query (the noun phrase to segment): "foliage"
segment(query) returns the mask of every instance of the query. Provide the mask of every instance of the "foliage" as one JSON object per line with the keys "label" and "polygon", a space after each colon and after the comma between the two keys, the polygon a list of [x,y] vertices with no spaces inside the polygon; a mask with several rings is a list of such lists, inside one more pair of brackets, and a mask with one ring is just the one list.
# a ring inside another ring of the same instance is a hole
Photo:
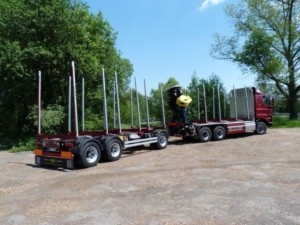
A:
{"label": "foliage", "polygon": [[[59,105],[48,105],[46,109],[42,110],[41,117],[42,133],[50,134],[54,134],[59,133],[62,129],[63,124],[64,126],[64,121],[66,117],[65,108]],[[32,107],[31,111],[27,117],[27,120],[31,122],[35,126],[37,131],[38,126],[37,111],[37,106],[33,106],[35,107]],[[26,128],[29,129],[29,127]]]}
{"label": "foliage", "polygon": [[[192,99],[192,103],[188,106],[189,110],[190,119],[194,120],[199,118],[198,109],[198,89],[199,93],[200,116],[203,120],[205,114],[204,107],[204,98],[203,86],[205,87],[206,95],[207,112],[209,118],[219,118],[218,101],[218,88],[219,88],[221,107],[222,107],[221,112],[224,117],[223,105],[224,107],[224,95],[226,91],[221,80],[217,75],[213,74],[207,79],[199,79],[195,72],[191,78],[191,82],[188,87],[187,90],[183,90],[183,94],[189,95]],[[167,101],[167,89],[179,84],[177,79],[170,77],[166,84],[161,83],[158,87],[159,88],[151,91],[151,110],[156,120],[161,120],[162,116],[161,101],[161,97],[160,86],[161,84],[162,88],[164,99],[164,106],[167,120],[171,118],[172,114],[169,108]],[[215,115],[213,115],[213,97],[214,95],[215,111]],[[226,110],[227,116],[229,108],[225,100]]]}
{"label": "foliage", "polygon": [[[226,97],[226,91],[220,78],[220,77],[215,74],[211,74],[211,75],[207,80],[203,79],[199,79],[195,72],[192,77],[190,85],[188,87],[188,92],[193,101],[189,108],[191,117],[191,119],[205,119],[204,94],[205,90],[206,103],[206,107],[207,113],[208,118],[219,118],[218,95],[218,88],[219,90],[219,94],[221,106],[221,116],[223,117],[226,113],[224,115],[224,96]],[[199,107],[200,111],[198,111],[198,99],[199,101]],[[228,104],[226,107],[227,109],[228,110]],[[225,101],[225,104],[227,104],[227,101]],[[198,97],[198,92],[199,94],[199,100]],[[228,116],[228,111],[227,113]]]}
{"label": "foliage", "polygon": [[[16,0],[8,1],[0,0],[0,30],[5,32],[0,32],[0,132],[7,136],[17,136],[27,134],[31,134],[35,132],[34,124],[27,117],[36,103],[37,83],[36,75],[38,71],[42,71],[42,97],[44,108],[55,105],[67,106],[68,77],[70,70],[70,62],[75,60],[77,82],[85,76],[87,92],[86,96],[87,112],[96,113],[101,112],[103,107],[102,78],[102,68],[105,68],[107,90],[112,89],[115,71],[118,73],[120,90],[127,90],[133,69],[129,60],[122,58],[121,53],[117,50],[115,45],[117,34],[103,17],[100,11],[97,15],[89,13],[87,5],[77,0],[64,0],[60,1],[50,0],[40,0],[32,1]],[[79,109],[82,103],[78,102]],[[27,129],[18,129],[23,126]],[[77,93],[81,92],[80,86]]]}
{"label": "foliage", "polygon": [[230,60],[238,64],[246,72],[250,72],[257,75],[257,82],[270,83],[274,84],[276,88],[286,100],[291,119],[297,119],[297,96],[300,90],[299,80],[300,58],[300,27],[299,20],[300,4],[298,1],[290,0],[285,1],[277,0],[266,1],[252,0],[246,0],[237,5],[228,5],[226,9],[226,13],[233,21],[235,28],[235,32],[233,37],[227,37],[216,34],[216,41],[211,50],[213,56],[220,59]]}
{"label": "foliage", "polygon": [[277,116],[273,116],[273,124],[272,128],[291,128],[300,127],[300,122],[299,118],[298,120],[289,120],[289,118],[288,116],[276,115]]}
{"label": "foliage", "polygon": [[[138,119],[137,98],[138,98],[140,113],[140,123],[146,123],[146,102],[145,95],[141,94],[138,89],[137,93],[135,89],[130,89],[124,90],[120,89],[119,92],[120,114],[121,124],[122,128],[138,127]],[[114,128],[118,128],[119,126],[118,116],[117,93],[113,90],[107,90],[106,96],[107,102],[107,113],[108,125],[109,129]],[[103,108],[97,112],[92,112],[88,109],[86,109],[86,115],[87,113],[85,124],[85,130],[100,130],[104,129]],[[151,111],[150,105],[151,105],[148,98],[149,111]],[[103,101],[98,103],[103,107]],[[150,116],[153,116],[151,112],[149,112]]]}
{"label": "foliage", "polygon": [[162,121],[162,110],[161,91],[161,87],[162,89],[163,96],[164,102],[164,107],[165,111],[166,119],[171,118],[172,114],[172,113],[169,109],[168,103],[167,100],[167,90],[172,87],[176,85],[179,85],[179,83],[174,77],[170,77],[167,81],[166,83],[161,83],[159,84],[157,89],[152,89],[150,95],[151,95],[150,100],[150,111],[154,118],[154,120],[158,121]]}
{"label": "foliage", "polygon": [[10,149],[9,151],[13,153],[24,151],[32,151],[34,147],[34,143],[35,139],[32,137],[27,137],[29,138],[25,138],[18,140],[14,140],[18,143],[14,143],[14,144]]}

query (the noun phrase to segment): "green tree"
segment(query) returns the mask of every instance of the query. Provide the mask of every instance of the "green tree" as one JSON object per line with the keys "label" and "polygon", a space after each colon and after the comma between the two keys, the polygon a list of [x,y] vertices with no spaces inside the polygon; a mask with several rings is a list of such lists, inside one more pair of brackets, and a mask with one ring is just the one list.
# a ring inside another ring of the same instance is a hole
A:
{"label": "green tree", "polygon": [[166,119],[170,119],[172,115],[172,113],[169,109],[167,98],[167,89],[168,89],[176,85],[179,85],[179,83],[174,77],[170,77],[167,81],[166,83],[161,83],[159,84],[157,89],[152,89],[150,95],[149,101],[150,109],[150,114],[156,119],[154,120],[158,120],[162,121],[162,111],[161,92],[160,87],[162,87],[163,96]]}
{"label": "green tree", "polygon": [[[125,91],[128,87],[133,68],[129,60],[122,58],[121,53],[117,50],[115,45],[117,34],[103,17],[100,11],[96,16],[88,12],[88,5],[76,0],[38,0],[34,1],[20,0],[5,1],[0,0],[0,108],[0,131],[6,135],[17,135],[24,134],[24,130],[31,134],[35,131],[31,120],[26,119],[31,109],[36,104],[37,82],[36,75],[38,71],[42,70],[42,92],[43,106],[44,110],[50,105],[58,105],[67,106],[68,75],[70,74],[70,62],[75,60],[77,81],[84,77],[86,81],[86,101],[87,123],[92,124],[95,115],[99,116],[103,108],[102,79],[102,68],[106,69],[107,95],[111,94],[115,70],[118,74],[120,91]],[[77,88],[80,94],[81,88]]]}
{"label": "green tree", "polygon": [[[208,79],[199,79],[196,73],[194,73],[191,78],[191,82],[188,87],[188,94],[193,100],[189,107],[190,114],[190,118],[193,120],[201,118],[201,120],[205,119],[204,95],[204,88],[205,90],[207,113],[208,118],[219,118],[218,92],[218,88],[219,90],[221,109],[221,116],[224,117],[224,96],[226,93],[223,83],[220,78],[220,77],[215,74],[211,74]],[[199,94],[199,105],[200,113],[198,110],[198,92]],[[226,108],[228,109],[228,105]]]}
{"label": "green tree", "polygon": [[233,37],[227,37],[216,34],[216,41],[212,48],[212,55],[217,58],[221,59],[230,60],[241,66],[246,71],[256,73],[258,81],[262,79],[265,81],[273,83],[281,94],[287,99],[288,105],[288,111],[290,114],[290,120],[298,119],[297,108],[297,98],[300,88],[299,82],[300,54],[300,29],[299,21],[300,5],[299,1],[291,0],[261,0],[246,0],[237,5],[228,5],[226,9],[226,13],[233,21],[235,29],[235,33]]}

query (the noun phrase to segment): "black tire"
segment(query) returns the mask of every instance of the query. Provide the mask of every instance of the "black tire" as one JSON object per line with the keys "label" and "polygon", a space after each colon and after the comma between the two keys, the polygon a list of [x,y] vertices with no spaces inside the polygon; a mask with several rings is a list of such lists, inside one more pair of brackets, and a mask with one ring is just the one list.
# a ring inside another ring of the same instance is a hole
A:
{"label": "black tire", "polygon": [[257,122],[256,127],[255,133],[259,135],[262,135],[266,133],[267,129],[267,127],[265,123],[260,121],[261,122]]}
{"label": "black tire", "polygon": [[199,129],[198,132],[198,138],[200,142],[209,142],[211,139],[212,135],[211,131],[209,127],[203,127]]}
{"label": "black tire", "polygon": [[165,149],[167,147],[168,143],[168,135],[164,132],[159,132],[157,136],[157,140],[156,147],[158,150]]}
{"label": "black tire", "polygon": [[86,168],[94,166],[96,166],[99,161],[101,157],[101,153],[100,148],[98,144],[94,142],[87,142],[82,148],[80,152],[81,164],[82,166]]}
{"label": "black tire", "polygon": [[119,160],[122,154],[122,150],[123,150],[121,141],[120,140],[116,138],[112,138],[106,142],[105,147],[106,157],[108,161],[115,161]]}
{"label": "black tire", "polygon": [[213,131],[213,137],[215,141],[219,141],[225,139],[226,135],[226,132],[224,127],[222,126],[218,126],[214,128]]}

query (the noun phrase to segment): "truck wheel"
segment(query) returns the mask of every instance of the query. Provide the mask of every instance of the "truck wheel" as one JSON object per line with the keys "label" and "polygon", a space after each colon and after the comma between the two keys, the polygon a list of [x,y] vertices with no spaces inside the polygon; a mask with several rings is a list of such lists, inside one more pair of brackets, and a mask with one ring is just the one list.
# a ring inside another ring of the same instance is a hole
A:
{"label": "truck wheel", "polygon": [[81,162],[83,167],[87,168],[89,167],[96,166],[99,161],[101,157],[101,154],[99,146],[94,142],[87,142],[83,147],[80,152]]}
{"label": "truck wheel", "polygon": [[156,148],[160,150],[163,149],[165,149],[167,147],[168,143],[168,135],[166,133],[162,132],[160,132],[159,134],[158,132],[157,139]]}
{"label": "truck wheel", "polygon": [[214,140],[219,141],[219,140],[223,140],[224,139],[226,135],[225,128],[222,126],[218,126],[214,128],[213,133]]}
{"label": "truck wheel", "polygon": [[266,133],[267,129],[267,127],[265,123],[260,121],[260,123],[259,121],[256,125],[256,128],[255,133],[261,135]]}
{"label": "truck wheel", "polygon": [[109,161],[115,161],[119,160],[122,154],[122,144],[120,140],[115,138],[108,140],[105,146],[106,152],[106,156]]}
{"label": "truck wheel", "polygon": [[212,136],[210,128],[206,127],[202,127],[202,128],[198,130],[198,138],[200,142],[207,142],[211,140],[211,136]]}

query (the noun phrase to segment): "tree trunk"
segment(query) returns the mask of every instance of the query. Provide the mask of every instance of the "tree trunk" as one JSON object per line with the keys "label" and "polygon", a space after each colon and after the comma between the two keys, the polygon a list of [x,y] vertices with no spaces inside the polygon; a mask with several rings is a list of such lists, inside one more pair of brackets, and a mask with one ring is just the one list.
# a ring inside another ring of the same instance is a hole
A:
{"label": "tree trunk", "polygon": [[289,97],[288,102],[288,109],[290,114],[289,119],[292,120],[296,120],[298,119],[297,104],[297,93],[293,94],[292,93]]}

